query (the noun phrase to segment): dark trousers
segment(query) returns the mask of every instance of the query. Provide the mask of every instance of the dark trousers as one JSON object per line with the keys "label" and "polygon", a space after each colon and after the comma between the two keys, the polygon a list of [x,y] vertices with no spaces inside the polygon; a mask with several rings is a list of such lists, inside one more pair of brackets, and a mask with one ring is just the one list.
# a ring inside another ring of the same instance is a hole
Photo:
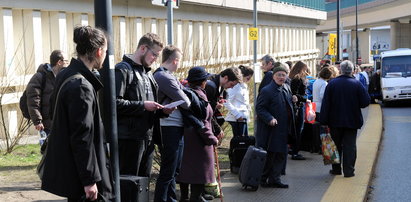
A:
{"label": "dark trousers", "polygon": [[[180,184],[181,196],[181,201],[189,199],[190,202],[194,202],[201,201],[200,198],[202,195],[204,191],[204,184],[190,184],[182,183]],[[190,198],[189,195],[189,184],[191,189]]]}
{"label": "dark trousers", "polygon": [[248,136],[248,130],[247,123],[246,121],[242,122],[233,122],[229,121],[230,126],[231,124],[233,135],[233,137],[238,136]]}
{"label": "dark trousers", "polygon": [[[336,145],[340,156],[342,160],[343,169],[344,175],[349,175],[354,174],[356,157],[357,155],[356,151],[356,147],[357,129],[345,128],[330,128],[331,137]],[[341,171],[341,164],[333,164],[332,169],[336,171]]]}
{"label": "dark trousers", "polygon": [[162,140],[161,159],[160,172],[156,184],[155,192],[154,201],[166,201],[170,202],[173,201],[177,201],[176,192],[176,185],[175,178],[179,171],[183,152],[184,145],[183,141],[184,127],[163,126],[161,127],[162,133]]}
{"label": "dark trousers", "polygon": [[304,127],[304,121],[305,109],[305,105],[304,105],[300,107],[299,106],[297,115],[295,118],[295,124],[296,132],[295,139],[291,145],[292,155],[296,155],[299,153],[300,149],[302,132]]}
{"label": "dark trousers", "polygon": [[266,182],[270,184],[274,183],[278,183],[282,181],[280,180],[281,172],[283,170],[285,162],[285,154],[280,152],[273,152],[267,151],[267,155],[265,165],[263,171],[262,178],[262,182]]}
{"label": "dark trousers", "polygon": [[150,177],[152,165],[154,148],[154,143],[149,140],[139,140],[119,139],[118,143],[119,147],[119,159],[120,175],[132,175],[136,176]]}

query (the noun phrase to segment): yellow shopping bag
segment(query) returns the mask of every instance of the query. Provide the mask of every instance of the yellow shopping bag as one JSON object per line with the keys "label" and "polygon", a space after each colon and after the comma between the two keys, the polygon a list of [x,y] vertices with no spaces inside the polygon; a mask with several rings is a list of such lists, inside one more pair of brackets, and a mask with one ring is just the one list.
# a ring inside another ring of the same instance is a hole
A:
{"label": "yellow shopping bag", "polygon": [[322,153],[323,157],[324,165],[333,164],[338,164],[340,163],[340,159],[337,147],[332,139],[330,134],[328,130],[326,128],[325,132],[321,133],[320,137],[322,142]]}

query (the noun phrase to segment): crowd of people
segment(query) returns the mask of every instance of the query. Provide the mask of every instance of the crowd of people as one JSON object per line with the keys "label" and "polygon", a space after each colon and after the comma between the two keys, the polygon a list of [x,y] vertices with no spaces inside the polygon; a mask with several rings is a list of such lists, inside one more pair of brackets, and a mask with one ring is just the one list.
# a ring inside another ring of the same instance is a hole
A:
{"label": "crowd of people", "polygon": [[[311,70],[304,62],[298,61],[294,64],[277,62],[269,55],[262,56],[261,63],[264,77],[258,88],[258,95],[255,107],[256,117],[251,116],[252,106],[250,105],[248,84],[254,73],[253,69],[244,65],[227,68],[217,74],[209,74],[204,67],[191,67],[185,82],[181,82],[173,73],[179,68],[183,53],[179,48],[173,45],[164,45],[157,34],[148,33],[141,37],[134,53],[124,55],[121,61],[115,67],[115,81],[119,160],[120,174],[150,177],[156,144],[161,154],[160,172],[155,187],[154,201],[205,201],[210,198],[204,192],[204,184],[216,182],[214,149],[223,141],[224,131],[220,128],[226,120],[230,125],[234,136],[248,136],[248,123],[253,118],[257,119],[256,146],[268,151],[262,175],[261,187],[288,188],[287,184],[282,183],[280,177],[285,174],[288,153],[292,160],[305,160],[304,156],[299,153],[304,122],[306,103],[316,102],[316,119],[331,129],[331,134],[342,156],[342,166],[337,164],[332,166],[331,174],[340,174],[344,172],[345,177],[353,177],[356,155],[355,142],[356,132],[362,125],[362,117],[360,109],[366,107],[370,102],[366,88],[372,81],[367,80],[365,86],[353,76],[355,66],[349,61],[344,61],[337,67],[328,64],[322,67],[312,87],[313,101],[307,98],[308,76]],[[100,112],[98,92],[103,86],[95,71],[101,69],[107,51],[107,37],[101,29],[88,26],[75,27],[73,39],[76,44],[77,58],[72,58],[69,64],[61,51],[53,51],[50,57],[50,64],[43,65],[38,69],[47,73],[35,73],[28,86],[30,90],[30,116],[37,130],[45,130],[48,134],[47,152],[44,161],[44,173],[42,177],[42,189],[67,198],[71,201],[77,201],[82,198],[93,200],[100,198],[108,200],[113,199],[113,184],[106,137]],[[160,67],[154,71],[150,68],[161,55],[162,60]],[[41,76],[47,76],[46,88],[41,89]],[[176,183],[180,185],[180,199],[176,191]],[[226,108],[226,116],[221,112]],[[171,106],[177,102],[177,106]]]}

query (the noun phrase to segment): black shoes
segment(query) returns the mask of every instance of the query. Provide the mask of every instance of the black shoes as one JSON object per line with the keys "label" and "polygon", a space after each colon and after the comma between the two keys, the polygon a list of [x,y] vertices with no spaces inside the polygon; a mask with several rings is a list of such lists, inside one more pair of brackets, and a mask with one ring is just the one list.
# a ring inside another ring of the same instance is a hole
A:
{"label": "black shoes", "polygon": [[203,193],[202,196],[204,199],[209,200],[214,200],[214,196],[212,195]]}
{"label": "black shoes", "polygon": [[[342,172],[341,171],[337,171],[332,169],[328,172],[332,175],[342,175]],[[350,173],[348,174],[344,174],[344,177],[348,178],[353,177],[356,175],[354,173]]]}
{"label": "black shoes", "polygon": [[353,173],[349,174],[344,174],[344,177],[348,178],[353,177],[356,175]]}
{"label": "black shoes", "polygon": [[288,184],[284,184],[280,182],[276,183],[271,184],[271,187],[276,188],[289,188],[289,185]]}
{"label": "black shoes", "polygon": [[265,182],[260,184],[262,185],[260,186],[267,188],[289,188],[289,185],[281,183],[282,182],[274,183],[269,183]]}
{"label": "black shoes", "polygon": [[332,175],[342,175],[342,172],[341,171],[337,171],[332,169],[328,172]]}
{"label": "black shoes", "polygon": [[304,158],[301,154],[295,154],[297,155],[292,155],[292,158],[290,159],[295,160],[305,160],[305,156]]}

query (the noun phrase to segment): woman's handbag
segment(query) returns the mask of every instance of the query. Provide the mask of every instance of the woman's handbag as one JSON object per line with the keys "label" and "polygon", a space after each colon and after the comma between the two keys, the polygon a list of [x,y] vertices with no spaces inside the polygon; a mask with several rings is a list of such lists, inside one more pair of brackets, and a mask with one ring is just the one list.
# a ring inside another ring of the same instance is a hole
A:
{"label": "woman's handbag", "polygon": [[324,165],[333,164],[338,164],[340,163],[340,159],[337,147],[332,139],[328,129],[327,127],[324,131],[320,136],[322,144],[322,153],[323,157]]}

